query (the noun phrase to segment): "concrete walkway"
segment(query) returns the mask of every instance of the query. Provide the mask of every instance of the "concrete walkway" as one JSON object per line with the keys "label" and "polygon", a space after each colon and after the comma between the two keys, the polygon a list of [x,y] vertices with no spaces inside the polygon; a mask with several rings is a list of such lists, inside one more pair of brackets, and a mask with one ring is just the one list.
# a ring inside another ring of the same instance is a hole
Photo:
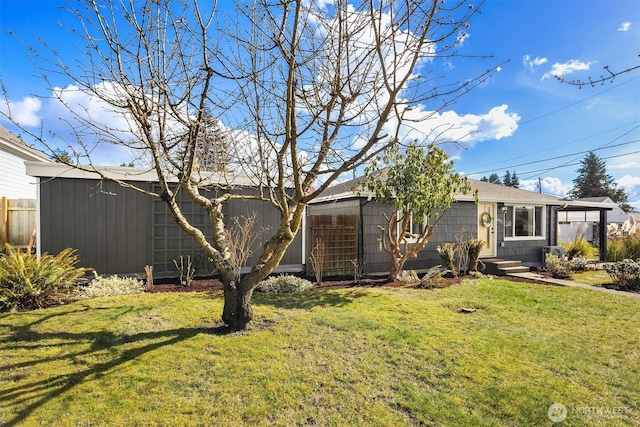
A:
{"label": "concrete walkway", "polygon": [[608,293],[614,295],[620,295],[635,298],[640,298],[640,293],[627,292],[595,286],[588,285],[566,280],[552,278],[533,272],[525,272],[523,273],[511,273],[507,275],[507,277],[511,276],[520,278],[530,280],[562,286],[574,287],[586,289],[594,291]]}

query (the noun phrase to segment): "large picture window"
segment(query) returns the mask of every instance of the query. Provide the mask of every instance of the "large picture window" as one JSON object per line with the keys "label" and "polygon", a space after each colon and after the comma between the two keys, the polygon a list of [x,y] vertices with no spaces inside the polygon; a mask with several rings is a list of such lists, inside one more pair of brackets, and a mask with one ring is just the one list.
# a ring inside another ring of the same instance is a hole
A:
{"label": "large picture window", "polygon": [[505,238],[544,238],[544,208],[541,206],[507,206],[504,221],[504,234]]}

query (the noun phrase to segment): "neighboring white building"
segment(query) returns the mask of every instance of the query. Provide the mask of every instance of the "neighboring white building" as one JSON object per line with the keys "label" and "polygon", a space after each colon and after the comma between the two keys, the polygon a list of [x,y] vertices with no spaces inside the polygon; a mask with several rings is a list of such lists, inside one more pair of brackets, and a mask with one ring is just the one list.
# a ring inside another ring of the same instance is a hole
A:
{"label": "neighboring white building", "polygon": [[0,126],[0,197],[6,197],[9,199],[36,199],[36,178],[28,176],[26,173],[25,161],[36,161],[50,163],[52,162],[45,154],[31,147],[6,129]]}
{"label": "neighboring white building", "polygon": [[[584,210],[566,211],[560,210],[558,213],[558,242],[565,242],[572,241],[579,232],[585,239],[590,242],[597,240],[598,234],[597,228],[600,218],[600,213],[596,210]],[[608,197],[592,197],[586,198],[575,199],[575,202],[587,205],[600,205],[610,207],[612,209],[606,212],[606,224],[615,224],[618,228],[628,219],[628,214],[624,211]]]}

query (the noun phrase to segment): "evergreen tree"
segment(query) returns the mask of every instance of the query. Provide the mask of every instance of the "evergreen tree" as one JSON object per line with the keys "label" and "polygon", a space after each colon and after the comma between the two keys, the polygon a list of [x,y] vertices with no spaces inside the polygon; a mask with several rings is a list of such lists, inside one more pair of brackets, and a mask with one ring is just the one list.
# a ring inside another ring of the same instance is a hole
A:
{"label": "evergreen tree", "polygon": [[520,183],[515,171],[514,171],[512,175],[511,176],[511,184],[510,186],[514,188],[520,188]]}
{"label": "evergreen tree", "polygon": [[573,189],[569,192],[569,196],[573,198],[600,197],[609,197],[623,209],[627,211],[631,208],[627,203],[628,194],[622,189],[616,186],[612,177],[606,173],[606,166],[605,162],[592,152],[589,152],[581,162],[581,166],[577,171],[579,176],[573,180],[574,185]]}
{"label": "evergreen tree", "polygon": [[512,186],[512,179],[510,171],[507,170],[503,178],[503,185],[510,187]]}
{"label": "evergreen tree", "polygon": [[495,173],[493,173],[489,176],[488,181],[490,183],[502,185],[502,183],[499,176]]}

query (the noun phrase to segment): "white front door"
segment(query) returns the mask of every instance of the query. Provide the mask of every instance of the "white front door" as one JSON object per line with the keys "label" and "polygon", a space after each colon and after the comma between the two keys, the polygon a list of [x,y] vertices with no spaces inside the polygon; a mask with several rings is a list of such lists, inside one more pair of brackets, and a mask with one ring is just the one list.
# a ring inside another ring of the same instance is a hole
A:
{"label": "white front door", "polygon": [[496,223],[496,203],[488,203],[478,202],[478,230],[477,235],[479,239],[485,242],[485,244],[480,253],[480,257],[495,257],[497,253],[496,250],[497,236],[495,231]]}

